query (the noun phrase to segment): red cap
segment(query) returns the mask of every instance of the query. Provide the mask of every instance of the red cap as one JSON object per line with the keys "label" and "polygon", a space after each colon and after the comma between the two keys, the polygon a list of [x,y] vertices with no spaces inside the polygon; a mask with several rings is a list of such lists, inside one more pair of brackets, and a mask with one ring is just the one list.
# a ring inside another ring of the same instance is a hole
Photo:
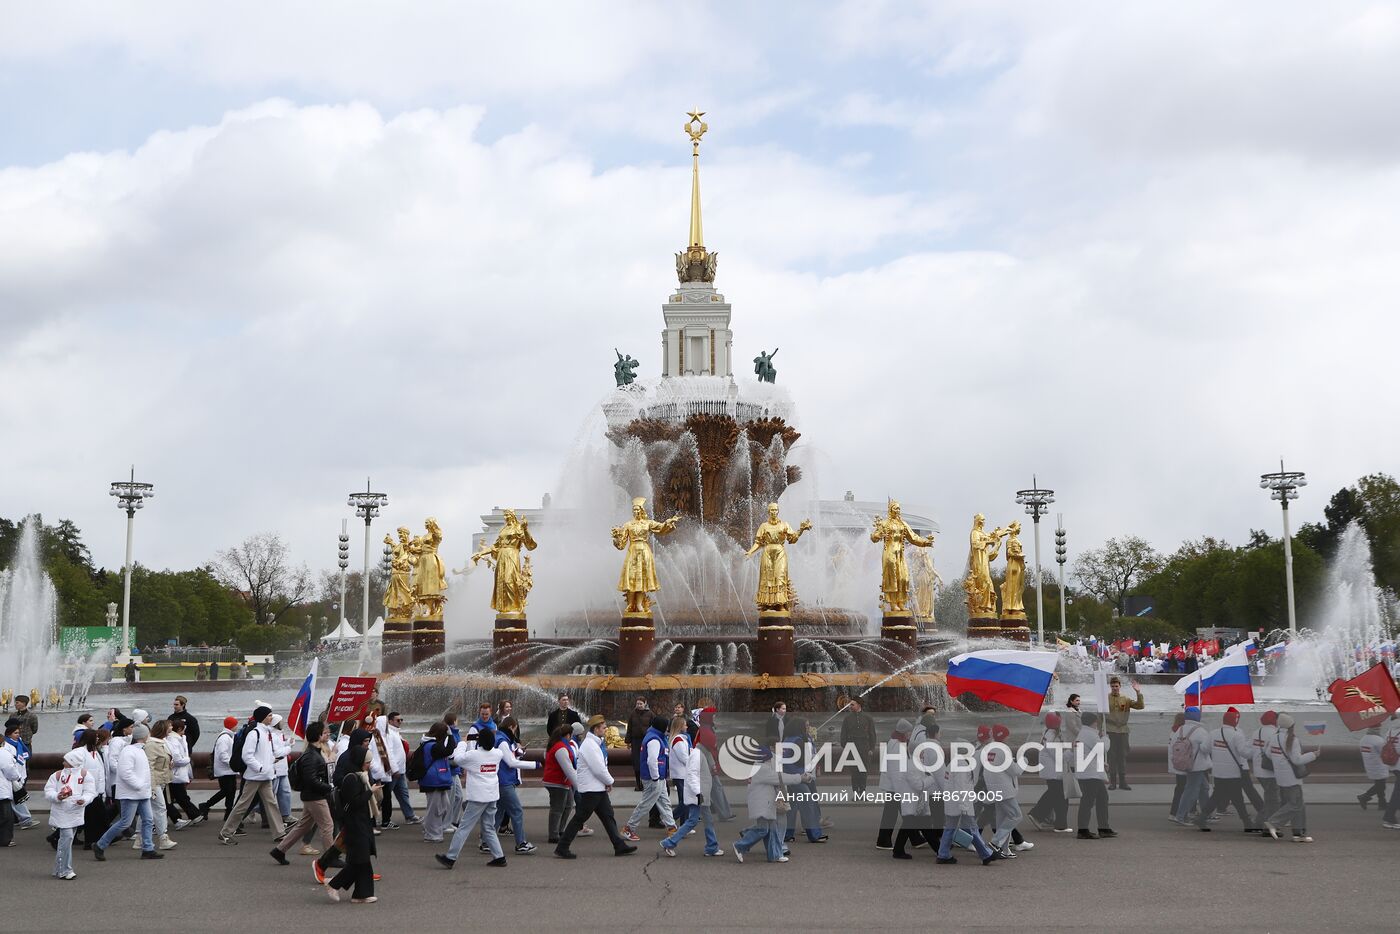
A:
{"label": "red cap", "polygon": [[233,716],[228,716],[224,718],[223,724],[225,728],[231,730],[237,727],[239,722],[237,718]]}
{"label": "red cap", "polygon": [[993,739],[998,742],[1003,741],[1010,736],[1010,732],[1008,728],[1001,724],[994,724],[991,733]]}
{"label": "red cap", "polygon": [[1265,725],[1275,725],[1277,722],[1278,715],[1276,711],[1270,710],[1261,715],[1261,723]]}
{"label": "red cap", "polygon": [[991,737],[991,728],[984,724],[977,727],[976,736],[978,742],[984,743],[988,742]]}
{"label": "red cap", "polygon": [[1238,725],[1241,716],[1239,710],[1232,706],[1227,709],[1222,721],[1227,725],[1232,727]]}
{"label": "red cap", "polygon": [[1062,723],[1062,717],[1057,713],[1051,712],[1046,714],[1045,719],[1046,726],[1050,729],[1059,729]]}

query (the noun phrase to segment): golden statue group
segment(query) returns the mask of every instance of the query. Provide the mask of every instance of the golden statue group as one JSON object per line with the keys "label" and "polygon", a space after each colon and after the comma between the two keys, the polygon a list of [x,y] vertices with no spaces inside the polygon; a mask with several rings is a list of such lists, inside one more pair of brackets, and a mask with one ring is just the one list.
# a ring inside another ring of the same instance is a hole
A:
{"label": "golden statue group", "polygon": [[442,531],[434,518],[425,520],[426,534],[410,538],[410,530],[406,527],[397,528],[398,540],[386,534],[383,542],[391,547],[389,580],[383,601],[388,622],[399,622],[414,620],[441,621],[446,595],[446,577],[444,564],[438,552],[443,536]]}
{"label": "golden statue group", "polygon": [[1023,597],[1025,582],[1024,548],[1019,538],[1020,522],[1014,521],[1007,527],[997,527],[989,532],[985,530],[985,517],[980,513],[974,516],[969,542],[968,572],[963,584],[967,597],[970,636],[994,635],[1006,628],[997,623],[998,618],[996,592],[991,573],[991,562],[995,560],[1005,538],[1007,569],[1001,591],[1001,621],[1025,623],[1026,619]]}

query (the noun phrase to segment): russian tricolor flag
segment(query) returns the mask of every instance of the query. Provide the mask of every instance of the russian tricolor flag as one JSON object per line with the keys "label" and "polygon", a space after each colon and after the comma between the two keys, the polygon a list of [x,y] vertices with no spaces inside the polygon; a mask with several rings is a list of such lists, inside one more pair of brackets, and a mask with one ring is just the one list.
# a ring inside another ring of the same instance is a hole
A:
{"label": "russian tricolor flag", "polygon": [[291,730],[299,737],[304,739],[310,713],[316,678],[316,660],[313,659],[310,672],[298,691],[293,702],[287,718],[287,722]]}
{"label": "russian tricolor flag", "polygon": [[1234,652],[1178,680],[1175,685],[1176,691],[1184,695],[1184,702],[1187,707],[1196,706],[1201,707],[1217,705],[1252,704],[1254,700],[1250,679],[1248,660],[1244,653]]}
{"label": "russian tricolor flag", "polygon": [[983,650],[963,654],[950,659],[947,677],[947,688],[950,698],[969,692],[981,699],[998,703],[1010,708],[1033,714],[1039,713],[1049,688],[1058,658],[1058,653],[1017,650]]}

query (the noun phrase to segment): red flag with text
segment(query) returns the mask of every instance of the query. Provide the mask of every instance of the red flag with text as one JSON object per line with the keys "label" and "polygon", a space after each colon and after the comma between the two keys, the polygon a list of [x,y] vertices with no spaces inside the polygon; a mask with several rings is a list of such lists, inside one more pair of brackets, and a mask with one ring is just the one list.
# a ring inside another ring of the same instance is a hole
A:
{"label": "red flag with text", "polygon": [[1390,714],[1400,708],[1400,692],[1385,665],[1379,663],[1350,680],[1335,680],[1328,688],[1331,701],[1349,730],[1359,731],[1380,723]]}
{"label": "red flag with text", "polygon": [[375,677],[339,676],[329,703],[326,719],[327,723],[337,723],[352,719],[364,708],[374,693],[376,682]]}

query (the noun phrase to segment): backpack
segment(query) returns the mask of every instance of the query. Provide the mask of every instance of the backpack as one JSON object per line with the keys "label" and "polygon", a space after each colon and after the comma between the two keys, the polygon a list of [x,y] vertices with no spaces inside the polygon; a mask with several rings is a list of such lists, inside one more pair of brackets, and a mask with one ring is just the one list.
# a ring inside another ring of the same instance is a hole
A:
{"label": "backpack", "polygon": [[425,776],[427,771],[424,744],[420,743],[409,758],[406,768],[406,777],[408,781],[421,781]]}
{"label": "backpack", "polygon": [[1393,735],[1387,738],[1380,752],[1380,758],[1382,763],[1388,766],[1393,767],[1400,763],[1400,746],[1397,746],[1397,741],[1400,740],[1400,736]]}
{"label": "backpack", "polygon": [[230,759],[230,768],[236,774],[242,774],[246,768],[243,755],[246,739],[253,728],[251,723],[245,723],[239,730],[234,739]]}
{"label": "backpack", "polygon": [[1195,764],[1195,752],[1188,733],[1183,731],[1170,742],[1170,761],[1172,768],[1184,773],[1192,771]]}
{"label": "backpack", "polygon": [[301,792],[303,787],[302,772],[302,762],[300,757],[295,761],[289,761],[288,766],[288,780],[290,789],[297,792]]}

